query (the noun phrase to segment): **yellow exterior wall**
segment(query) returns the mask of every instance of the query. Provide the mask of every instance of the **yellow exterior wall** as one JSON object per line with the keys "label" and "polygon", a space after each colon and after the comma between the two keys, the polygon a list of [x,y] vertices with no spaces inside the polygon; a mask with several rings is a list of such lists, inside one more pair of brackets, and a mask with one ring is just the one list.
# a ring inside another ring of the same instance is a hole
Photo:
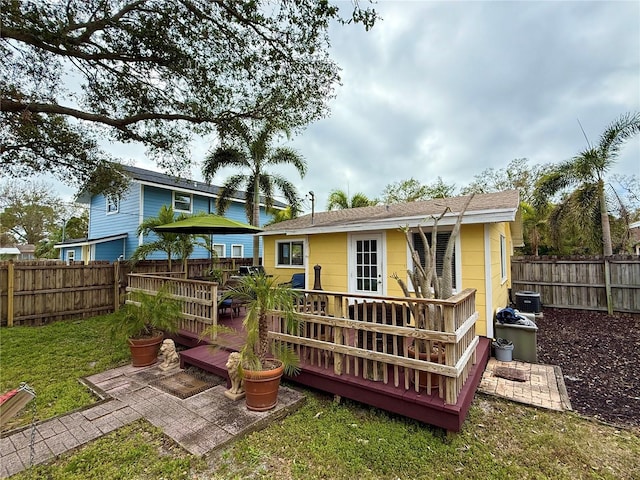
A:
{"label": "yellow exterior wall", "polygon": [[486,309],[485,256],[484,224],[462,225],[460,234],[462,281],[459,285],[461,289],[470,288],[476,288],[476,310],[479,314],[479,318],[476,324],[476,332],[480,335],[486,335],[487,330],[486,317],[485,313]]}
{"label": "yellow exterior wall", "polygon": [[[510,259],[512,247],[508,223],[462,225],[460,239],[461,281],[458,285],[462,288],[476,288],[476,309],[480,315],[475,330],[480,335],[487,336],[487,321],[493,322],[493,315],[487,316],[487,288],[485,258],[485,243],[488,239],[490,250],[490,268],[491,274],[490,285],[491,291],[490,310],[508,305],[508,289],[510,285]],[[305,239],[307,243],[306,257],[308,278],[306,280],[308,288],[313,288],[314,266],[320,264],[322,289],[329,291],[347,292],[349,284],[348,273],[348,251],[349,235],[345,233],[330,233],[305,237],[287,236],[264,236],[264,265],[267,273],[279,277],[279,281],[288,281],[293,273],[305,272],[305,268],[287,268],[275,267],[275,246],[277,240],[294,240]],[[391,296],[403,296],[402,290],[392,275],[396,272],[400,278],[406,281],[408,250],[404,233],[395,229],[386,231],[385,235],[386,263],[386,295]],[[507,243],[507,281],[503,282],[501,277],[500,234],[506,235]]]}
{"label": "yellow exterior wall", "polygon": [[[491,322],[494,316],[496,308],[508,306],[508,289],[510,286],[510,270],[511,242],[509,226],[506,222],[498,224],[489,224],[487,227],[489,231],[489,237],[491,249],[491,279],[492,301]],[[501,270],[501,260],[500,235],[504,235],[506,239],[506,279],[503,280]]]}
{"label": "yellow exterior wall", "polygon": [[[387,284],[387,295],[392,296],[405,296],[396,280],[391,277],[395,272],[404,282],[408,282],[407,273],[407,267],[408,249],[404,232],[397,230],[386,231],[386,251],[387,262],[386,267],[387,277],[385,280]],[[412,289],[411,285],[407,286]]]}
{"label": "yellow exterior wall", "polygon": [[331,234],[314,235],[309,237],[309,274],[311,277],[313,287],[314,265],[321,265],[321,285],[323,290],[339,292],[348,292],[348,276],[347,267],[348,263],[347,254],[347,245],[348,233],[329,233]]}

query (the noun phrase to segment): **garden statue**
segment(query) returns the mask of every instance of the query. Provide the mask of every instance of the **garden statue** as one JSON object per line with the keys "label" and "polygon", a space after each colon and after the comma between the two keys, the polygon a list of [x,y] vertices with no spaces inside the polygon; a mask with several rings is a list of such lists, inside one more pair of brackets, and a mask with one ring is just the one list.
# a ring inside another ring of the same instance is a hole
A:
{"label": "garden statue", "polygon": [[160,351],[164,358],[164,360],[160,366],[160,369],[164,371],[175,368],[179,366],[179,358],[178,354],[176,350],[174,341],[170,339],[165,339],[162,344]]}
{"label": "garden statue", "polygon": [[224,392],[225,396],[233,400],[244,398],[245,394],[244,387],[244,383],[239,370],[240,367],[241,357],[240,353],[236,352],[232,352],[229,356],[226,365],[231,383],[231,388]]}

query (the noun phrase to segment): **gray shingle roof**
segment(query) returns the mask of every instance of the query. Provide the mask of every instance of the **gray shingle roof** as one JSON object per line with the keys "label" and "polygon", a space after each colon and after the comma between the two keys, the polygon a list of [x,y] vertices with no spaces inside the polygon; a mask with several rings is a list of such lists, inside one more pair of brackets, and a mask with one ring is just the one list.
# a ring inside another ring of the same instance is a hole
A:
{"label": "gray shingle roof", "polygon": [[[135,180],[166,186],[172,189],[180,189],[209,194],[218,197],[222,189],[220,186],[207,184],[206,182],[177,177],[132,166],[123,165],[124,170],[128,172]],[[245,191],[240,191],[231,197],[244,203]],[[286,206],[284,203],[274,200],[274,207],[285,208]],[[264,197],[260,196],[260,202],[264,205]]]}
{"label": "gray shingle roof", "polygon": [[[448,207],[449,213],[438,223],[442,225],[454,223],[469,196],[460,196],[450,198],[357,208],[320,212],[314,213],[313,222],[310,214],[265,227],[264,235],[284,233],[306,233],[334,231],[349,231],[351,227],[368,228],[389,228],[393,225],[428,225],[431,217],[441,215]],[[516,189],[496,193],[476,194],[467,209],[463,223],[485,223],[489,221],[514,221],[519,205],[519,193]]]}

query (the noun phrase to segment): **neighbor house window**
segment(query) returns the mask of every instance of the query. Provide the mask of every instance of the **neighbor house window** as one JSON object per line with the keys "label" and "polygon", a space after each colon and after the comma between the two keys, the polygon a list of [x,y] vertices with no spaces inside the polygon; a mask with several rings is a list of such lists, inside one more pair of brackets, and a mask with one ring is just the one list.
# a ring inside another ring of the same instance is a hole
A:
{"label": "neighbor house window", "polygon": [[75,250],[67,250],[66,253],[66,261],[69,262],[73,262],[75,259]]}
{"label": "neighbor house window", "polygon": [[213,244],[213,251],[218,258],[224,258],[225,256],[225,244]]}
{"label": "neighbor house window", "polygon": [[288,241],[284,242],[277,242],[277,266],[302,266],[304,263],[304,245],[302,241]]}
{"label": "neighbor house window", "polygon": [[[451,233],[449,232],[438,232],[436,239],[436,271],[438,276],[442,276],[443,268],[443,261],[447,246]],[[413,233],[413,245],[420,257],[422,265],[424,265],[425,257],[425,248],[421,237],[419,233]],[[455,247],[451,262],[452,268],[452,285],[455,290],[457,285],[456,272],[456,254]],[[432,245],[432,236],[431,232],[424,232],[430,245]]]}
{"label": "neighbor house window", "polygon": [[177,212],[184,212],[191,213],[192,209],[192,195],[184,193],[177,192],[173,192],[173,210]]}
{"label": "neighbor house window", "polygon": [[107,197],[106,204],[106,211],[107,215],[110,214],[118,213],[119,209],[119,202],[117,198],[109,197]]}
{"label": "neighbor house window", "polygon": [[235,258],[244,258],[244,246],[242,245],[232,245],[231,249],[232,257]]}
{"label": "neighbor house window", "polygon": [[501,234],[500,237],[500,249],[501,271],[501,278],[502,282],[507,281],[507,254],[506,237]]}

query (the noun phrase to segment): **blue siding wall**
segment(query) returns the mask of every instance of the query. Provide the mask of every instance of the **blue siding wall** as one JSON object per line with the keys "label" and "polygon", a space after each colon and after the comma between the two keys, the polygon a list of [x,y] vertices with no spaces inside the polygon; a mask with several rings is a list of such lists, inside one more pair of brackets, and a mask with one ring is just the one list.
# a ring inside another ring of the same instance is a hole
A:
{"label": "blue siding wall", "polygon": [[101,243],[95,245],[95,255],[93,259],[103,261],[108,261],[112,262],[118,259],[123,253],[123,242],[127,242],[127,239],[120,239],[112,241]]}
{"label": "blue siding wall", "polygon": [[[106,214],[106,198],[102,195],[97,195],[92,198],[90,206],[89,238],[94,239],[124,233],[129,233],[125,242],[125,258],[129,259],[139,243],[139,239],[136,233],[140,220],[140,206],[142,201],[143,209],[142,215],[144,219],[156,217],[163,205],[171,205],[173,200],[172,190],[132,182],[129,188],[120,200],[119,209],[117,213]],[[253,235],[215,235],[212,240],[216,244],[225,244],[225,257],[232,257],[232,245],[244,245],[244,257],[251,257],[253,253]],[[95,245],[95,259],[114,261],[122,254],[122,240]],[[193,194],[192,199],[192,213],[204,212],[209,213],[216,213],[215,198]],[[244,204],[239,202],[232,202],[224,216],[247,223]],[[190,258],[209,258],[209,252],[202,246],[196,246]],[[166,255],[162,252],[155,252],[147,258],[152,259],[165,259]],[[261,208],[261,224],[265,223],[272,218]],[[153,241],[155,235],[152,233],[145,237],[144,242]],[[262,240],[259,248],[262,255]],[[198,237],[197,241],[204,241]]]}
{"label": "blue siding wall", "polygon": [[[89,239],[95,239],[125,233],[129,233],[126,242],[126,251],[125,255],[128,259],[138,244],[136,233],[139,222],[140,191],[141,187],[138,183],[132,183],[120,200],[119,208],[117,213],[106,214],[106,198],[102,195],[97,195],[92,198],[90,207],[89,235]],[[122,252],[120,246],[120,250],[115,257],[116,260]],[[108,257],[103,260],[113,260]],[[121,241],[117,241],[118,245],[121,245]]]}

